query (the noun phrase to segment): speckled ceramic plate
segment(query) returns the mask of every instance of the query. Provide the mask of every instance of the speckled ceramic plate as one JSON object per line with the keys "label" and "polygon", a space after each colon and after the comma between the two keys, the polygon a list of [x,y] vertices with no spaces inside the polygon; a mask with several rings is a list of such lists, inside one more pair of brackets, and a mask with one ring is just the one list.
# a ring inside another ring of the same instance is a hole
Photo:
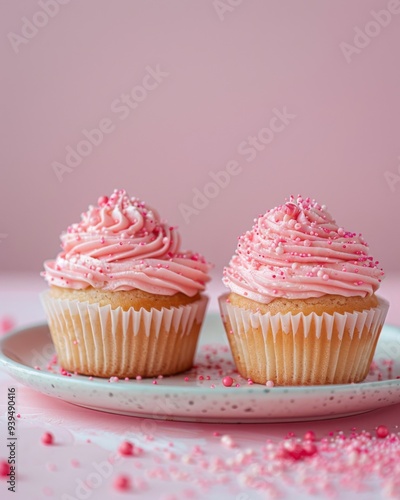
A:
{"label": "speckled ceramic plate", "polygon": [[[374,360],[373,369],[365,382],[357,384],[298,387],[277,387],[269,388],[256,384],[250,385],[236,373],[219,316],[215,313],[207,315],[193,370],[176,376],[158,379],[156,385],[152,379],[110,382],[110,380],[76,375],[67,376],[60,374],[56,364],[50,372],[47,367],[54,353],[49,331],[46,324],[18,330],[4,337],[0,342],[0,366],[21,383],[44,394],[78,405],[102,411],[145,418],[185,421],[246,423],[257,422],[278,422],[325,419],[346,416],[400,403],[400,371],[400,328],[385,325],[381,334]],[[224,387],[221,379],[229,373],[240,386]]]}

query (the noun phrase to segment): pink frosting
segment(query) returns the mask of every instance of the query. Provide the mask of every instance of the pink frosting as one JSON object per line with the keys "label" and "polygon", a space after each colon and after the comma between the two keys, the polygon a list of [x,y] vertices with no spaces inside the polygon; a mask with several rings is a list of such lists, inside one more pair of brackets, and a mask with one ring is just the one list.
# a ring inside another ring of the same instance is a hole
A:
{"label": "pink frosting", "polygon": [[74,289],[84,289],[90,286],[97,289],[116,291],[138,289],[155,294],[171,295],[181,292],[189,296],[193,296],[204,289],[209,277],[210,266],[200,254],[180,251],[180,235],[175,228],[160,220],[158,213],[136,198],[130,198],[124,190],[116,190],[109,198],[104,196],[98,199],[98,206],[90,206],[87,212],[82,214],[80,223],[73,224],[61,235],[62,251],[55,259],[44,262],[45,271],[43,275],[50,285]]}
{"label": "pink frosting", "polygon": [[292,195],[288,202],[271,210],[256,220],[252,230],[247,232],[240,237],[236,251],[229,264],[224,270],[223,282],[232,291],[240,295],[265,304],[277,298],[300,299],[332,294],[347,296],[365,296],[376,292],[384,272],[368,253],[368,246],[360,234],[349,232],[338,226],[324,206],[309,198],[304,199],[299,195],[296,200]]}

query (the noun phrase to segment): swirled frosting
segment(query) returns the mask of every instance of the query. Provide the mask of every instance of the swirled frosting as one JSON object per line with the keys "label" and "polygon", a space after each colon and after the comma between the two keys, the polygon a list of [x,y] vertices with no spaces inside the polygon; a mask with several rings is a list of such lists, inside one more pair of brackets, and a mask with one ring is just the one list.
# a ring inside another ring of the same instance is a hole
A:
{"label": "swirled frosting", "polygon": [[277,298],[298,299],[317,297],[327,294],[335,294],[345,296],[365,296],[376,291],[383,276],[383,271],[369,254],[368,246],[361,234],[346,231],[337,225],[324,206],[309,198],[291,196],[288,202],[268,211],[257,219],[252,229],[240,237],[235,254],[224,271],[223,282],[233,292],[261,303],[266,304]]}
{"label": "swirled frosting", "polygon": [[180,250],[180,235],[175,228],[160,220],[158,213],[137,198],[130,198],[124,190],[115,190],[109,198],[105,196],[98,199],[98,206],[89,206],[89,210],[81,215],[81,222],[73,224],[61,235],[61,243],[62,251],[55,260],[49,260],[44,263],[45,272],[42,274],[50,285],[74,289],[83,289],[90,287],[107,291],[120,291],[138,289],[154,294],[173,295],[179,292],[192,296],[205,289],[205,283],[210,279],[208,273],[211,267],[200,254]]}

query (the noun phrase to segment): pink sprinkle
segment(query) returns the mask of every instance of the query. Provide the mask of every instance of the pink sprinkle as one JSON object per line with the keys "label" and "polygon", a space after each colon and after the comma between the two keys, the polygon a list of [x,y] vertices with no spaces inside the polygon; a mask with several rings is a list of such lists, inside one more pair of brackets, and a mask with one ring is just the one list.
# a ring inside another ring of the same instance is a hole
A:
{"label": "pink sprinkle", "polygon": [[323,280],[329,280],[329,275],[328,274],[324,274],[322,277]]}
{"label": "pink sprinkle", "polygon": [[307,456],[311,456],[315,455],[318,451],[317,447],[314,443],[310,442],[307,442],[303,444],[303,454]]}
{"label": "pink sprinkle", "polygon": [[296,219],[298,216],[300,212],[300,210],[298,206],[295,203],[291,202],[287,202],[285,205],[285,213],[294,219]]}
{"label": "pink sprinkle", "polygon": [[224,386],[227,387],[231,387],[233,384],[233,379],[229,376],[225,376],[227,377],[224,377],[222,381]]}
{"label": "pink sprinkle", "polygon": [[153,380],[152,383],[153,385],[157,385],[157,380]]}
{"label": "pink sprinkle", "polygon": [[229,448],[232,448],[236,446],[236,444],[230,435],[223,435],[221,438],[221,444]]}
{"label": "pink sprinkle", "polygon": [[197,497],[196,490],[186,489],[182,491],[182,492],[184,496],[183,498],[190,499],[196,499]]}
{"label": "pink sprinkle", "polygon": [[107,204],[108,200],[108,197],[106,196],[102,196],[98,198],[98,204],[99,206],[103,206],[103,205]]}
{"label": "pink sprinkle", "polygon": [[189,377],[185,376],[187,377],[184,377],[184,381],[187,382],[189,381]]}
{"label": "pink sprinkle", "polygon": [[386,426],[382,425],[379,425],[376,430],[376,434],[378,438],[385,438],[388,436],[389,432],[388,428]]}
{"label": "pink sprinkle", "polygon": [[283,449],[289,456],[295,460],[299,460],[303,458],[304,456],[304,450],[301,444],[289,441],[284,443]]}
{"label": "pink sprinkle", "polygon": [[139,375],[137,375],[136,378],[136,380],[140,380],[138,381],[142,380],[142,377]]}
{"label": "pink sprinkle", "polygon": [[127,441],[123,441],[120,445],[119,444],[118,451],[121,455],[126,456],[132,456],[133,454],[134,446],[131,442]]}
{"label": "pink sprinkle", "polygon": [[20,413],[17,413],[16,416],[17,418],[21,418],[21,417]]}
{"label": "pink sprinkle", "polygon": [[116,490],[121,491],[126,491],[130,490],[131,486],[129,477],[125,475],[118,475],[114,480],[113,485]]}
{"label": "pink sprinkle", "polygon": [[80,466],[80,462],[79,461],[75,459],[71,459],[71,463],[70,461],[72,467],[77,468]]}
{"label": "pink sprinkle", "polygon": [[41,438],[41,442],[46,445],[52,445],[54,441],[54,439],[53,435],[49,432],[45,432],[42,436]]}
{"label": "pink sprinkle", "polygon": [[266,386],[270,388],[274,387],[274,382],[272,380],[268,380],[266,383]]}
{"label": "pink sprinkle", "polygon": [[0,333],[6,333],[14,328],[15,324],[15,322],[11,317],[5,316],[0,319]]}
{"label": "pink sprinkle", "polygon": [[165,452],[165,456],[167,459],[168,460],[173,460],[177,458],[176,454],[170,451],[166,451],[168,452]]}
{"label": "pink sprinkle", "polygon": [[307,441],[314,441],[316,440],[316,436],[314,432],[315,431],[309,430],[304,435],[304,440]]}

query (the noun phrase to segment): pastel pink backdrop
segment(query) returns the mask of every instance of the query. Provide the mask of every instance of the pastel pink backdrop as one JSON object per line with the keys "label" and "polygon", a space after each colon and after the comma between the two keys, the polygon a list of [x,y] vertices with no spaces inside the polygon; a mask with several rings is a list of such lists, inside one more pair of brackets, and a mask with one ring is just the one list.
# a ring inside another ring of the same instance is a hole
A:
{"label": "pastel pink backdrop", "polygon": [[[43,259],[54,256],[59,250],[59,233],[99,196],[121,186],[156,207],[169,222],[180,226],[185,247],[203,252],[219,274],[235,248],[237,236],[252,225],[254,216],[283,201],[290,193],[314,197],[325,204],[343,227],[362,232],[387,271],[399,269],[399,229],[400,183],[389,187],[384,172],[398,173],[399,160],[400,72],[400,14],[392,15],[389,23],[347,62],[340,44],[344,42],[354,45],[355,27],[363,28],[374,19],[370,11],[386,9],[390,1],[355,0],[307,1],[221,0],[218,13],[214,1],[177,1],[91,0],[66,2],[38,32],[14,51],[9,33],[21,34],[23,19],[45,21],[37,13],[43,10],[38,1],[0,2],[1,122],[0,270],[41,271]],[[71,172],[63,174],[61,183],[52,168],[53,162],[65,163],[66,146],[74,147],[83,139],[82,130],[95,128],[105,117],[111,120],[115,129]],[[195,188],[202,190],[211,179],[208,171],[222,171],[230,160],[236,160],[242,171],[186,224],[181,212],[180,204],[192,205]],[[250,163],[237,151],[240,144],[269,125],[275,108],[295,116]],[[112,103],[144,80],[148,66],[168,74],[124,120],[111,108]]]}

